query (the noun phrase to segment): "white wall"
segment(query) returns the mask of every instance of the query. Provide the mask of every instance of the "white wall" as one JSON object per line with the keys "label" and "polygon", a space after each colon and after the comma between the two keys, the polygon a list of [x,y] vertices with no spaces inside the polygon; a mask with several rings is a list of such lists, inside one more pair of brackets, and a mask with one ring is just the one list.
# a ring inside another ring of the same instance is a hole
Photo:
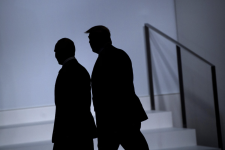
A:
{"label": "white wall", "polygon": [[[57,75],[60,68],[54,56],[54,48],[55,44],[60,38],[67,37],[71,39],[75,42],[76,50],[76,58],[88,71],[91,74],[97,55],[92,52],[88,42],[88,35],[83,33],[89,28],[96,25],[106,25],[111,31],[113,45],[126,51],[132,60],[134,75],[134,83],[136,92],[138,96],[149,96],[147,73],[147,65],[145,47],[143,25],[147,22],[161,30],[170,36],[176,39],[176,29],[174,9],[174,0],[163,1],[153,0],[115,0],[111,1],[91,0],[73,1],[75,0],[32,0],[15,0],[11,1],[5,0],[1,0],[0,3],[0,110],[14,109],[32,107],[54,105],[54,86]],[[153,34],[153,43],[154,67],[156,68],[154,76],[156,89],[155,94],[161,94],[178,93],[177,82],[176,64],[174,46],[169,44],[159,37]]]}
{"label": "white wall", "polygon": [[[178,40],[183,44],[204,58],[212,63],[216,66],[218,94],[223,141],[223,145],[225,146],[225,108],[224,110],[225,102],[224,100],[225,96],[225,71],[224,67],[225,53],[225,1],[213,0],[215,1],[207,0],[200,0],[196,1],[184,0],[175,0],[176,7],[177,25]],[[215,119],[212,91],[212,87],[210,71],[210,67],[199,62],[185,53],[181,56],[186,60],[184,71],[188,74],[186,74],[187,78],[185,80],[188,99],[187,104],[187,110],[189,114],[188,121],[189,126],[197,127],[196,133],[197,131],[198,142],[203,145],[217,146],[216,140]]]}

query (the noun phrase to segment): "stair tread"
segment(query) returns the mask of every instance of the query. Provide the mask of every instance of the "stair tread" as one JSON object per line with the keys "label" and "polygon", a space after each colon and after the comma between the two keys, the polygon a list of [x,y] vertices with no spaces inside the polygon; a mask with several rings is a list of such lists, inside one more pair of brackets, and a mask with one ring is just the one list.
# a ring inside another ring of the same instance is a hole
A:
{"label": "stair tread", "polygon": [[180,128],[172,127],[168,127],[170,128],[165,128],[155,129],[151,129],[141,130],[141,132],[146,133],[153,133],[166,132],[170,132],[173,131],[171,132],[176,131],[185,131],[190,130],[194,130],[196,129],[184,128]]}
{"label": "stair tread", "polygon": [[[1,147],[1,149],[7,149],[7,150],[9,149],[14,150],[29,149],[30,147],[35,148],[33,147],[38,147],[43,146],[41,147],[46,147],[46,149],[48,149],[52,147],[53,145],[54,144],[50,142],[52,141],[45,141],[43,142],[30,143],[15,145],[13,145]],[[189,146],[185,147],[180,147],[172,148],[156,149],[150,149],[153,150],[221,150],[218,148],[211,147],[201,146]]]}
{"label": "stair tread", "polygon": [[154,150],[221,150],[218,148],[212,147],[200,146],[196,145],[198,146],[192,146],[182,147],[172,148],[158,149],[151,149]]}
{"label": "stair tread", "polygon": [[[13,122],[4,124],[0,124],[0,128],[10,128],[26,125],[41,124],[49,123],[53,123],[55,118],[50,118],[52,119],[42,120],[43,121],[38,120],[34,120],[27,122],[28,121],[24,122],[19,122],[21,121],[17,122]],[[162,113],[172,113],[169,111],[165,111],[151,110],[147,110],[149,111],[145,111],[147,115],[151,114]],[[95,117],[97,116],[93,115],[94,119],[95,119]]]}
{"label": "stair tread", "polygon": [[172,111],[166,111],[154,110],[149,110],[144,112],[149,113],[170,113]]}

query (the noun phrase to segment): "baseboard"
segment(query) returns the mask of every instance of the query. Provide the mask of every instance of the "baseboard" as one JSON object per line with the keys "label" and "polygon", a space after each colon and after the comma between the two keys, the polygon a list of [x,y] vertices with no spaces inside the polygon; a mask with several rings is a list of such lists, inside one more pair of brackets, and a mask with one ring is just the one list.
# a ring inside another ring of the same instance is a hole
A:
{"label": "baseboard", "polygon": [[[49,123],[54,121],[55,113],[55,106],[53,105],[51,106],[36,107],[32,108],[18,109],[10,110],[0,111],[0,128],[4,128],[20,126],[27,125],[31,125],[43,123]],[[140,97],[140,100],[146,112],[150,110],[150,97],[148,96],[144,97]],[[92,107],[92,113],[94,117],[95,115],[93,110],[95,110]]]}
{"label": "baseboard", "polygon": [[21,109],[9,110],[1,111],[0,114],[0,120],[1,118],[0,124],[0,128],[14,127],[17,126],[26,125],[37,124],[41,123],[54,121],[55,113],[55,106],[46,106],[42,107],[30,108]]}

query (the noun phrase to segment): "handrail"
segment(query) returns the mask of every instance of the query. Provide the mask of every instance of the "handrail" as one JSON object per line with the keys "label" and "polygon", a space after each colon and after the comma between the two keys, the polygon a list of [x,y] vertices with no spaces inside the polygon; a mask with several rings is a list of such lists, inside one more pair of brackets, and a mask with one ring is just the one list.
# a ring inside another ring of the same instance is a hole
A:
{"label": "handrail", "polygon": [[183,48],[187,51],[189,52],[201,60],[208,64],[212,66],[214,66],[214,65],[200,56],[189,49],[177,41],[165,34],[161,31],[157,29],[151,25],[147,23],[144,25],[151,29],[155,31],[156,32],[169,40],[175,44]]}
{"label": "handrail", "polygon": [[180,47],[187,51],[193,55],[207,64],[211,66],[212,83],[214,99],[214,103],[216,120],[217,131],[218,145],[221,150],[223,150],[223,146],[220,119],[219,107],[218,96],[217,87],[216,74],[216,70],[215,65],[214,65],[200,56],[195,53],[180,43],[162,32],[151,25],[147,23],[145,23],[145,28],[144,26],[145,32],[145,38],[147,54],[148,67],[149,79],[149,86],[151,101],[151,106],[152,110],[155,110],[154,93],[153,80],[152,71],[151,54],[150,37],[149,32],[149,28],[153,30],[162,36],[175,44],[176,44],[177,56],[178,69],[179,81],[180,93],[181,103],[182,115],[183,127],[185,128],[187,127],[186,118],[184,90],[183,83],[182,64],[181,58],[181,54]]}

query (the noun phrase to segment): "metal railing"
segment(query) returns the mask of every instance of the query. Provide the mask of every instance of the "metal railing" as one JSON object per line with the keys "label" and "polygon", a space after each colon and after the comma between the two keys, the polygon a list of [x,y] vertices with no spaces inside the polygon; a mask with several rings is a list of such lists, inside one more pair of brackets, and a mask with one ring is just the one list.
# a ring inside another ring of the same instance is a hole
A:
{"label": "metal railing", "polygon": [[215,65],[214,65],[200,56],[195,53],[180,43],[162,32],[151,25],[147,23],[146,23],[144,27],[145,33],[146,46],[147,54],[148,65],[149,83],[150,91],[151,105],[151,109],[154,110],[155,110],[154,90],[153,85],[152,65],[150,40],[149,29],[150,29],[159,34],[176,45],[177,56],[178,70],[179,81],[180,95],[181,103],[182,119],[183,127],[186,128],[187,128],[186,114],[185,107],[185,100],[184,93],[183,80],[182,67],[181,56],[181,52],[180,48],[184,48],[183,49],[199,59],[210,66],[211,66],[212,82],[213,88],[214,102],[216,121],[217,130],[218,144],[219,148],[221,148],[221,150],[223,150],[222,138],[221,131],[220,117],[219,110],[218,98],[217,87],[216,74],[216,70]]}

